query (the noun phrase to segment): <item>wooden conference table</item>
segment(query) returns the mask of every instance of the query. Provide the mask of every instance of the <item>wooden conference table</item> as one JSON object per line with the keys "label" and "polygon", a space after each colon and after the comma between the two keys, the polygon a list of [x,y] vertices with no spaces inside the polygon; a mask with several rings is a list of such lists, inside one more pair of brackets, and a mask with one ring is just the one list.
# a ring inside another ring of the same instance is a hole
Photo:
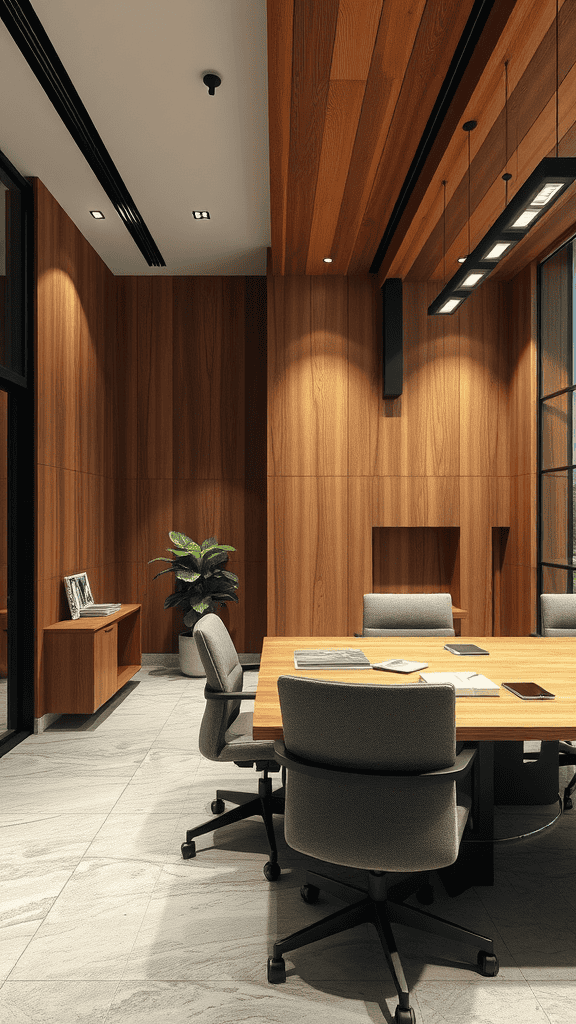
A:
{"label": "wooden conference table", "polygon": [[455,637],[453,643],[474,643],[490,652],[488,656],[458,657],[443,649],[450,638],[439,637],[266,637],[264,641],[253,718],[254,739],[281,739],[283,735],[277,684],[278,677],[285,674],[382,685],[416,681],[419,674],[401,675],[371,670],[295,670],[294,649],[360,648],[372,663],[400,657],[428,662],[428,671],[468,671],[482,673],[494,682],[533,680],[556,694],[555,700],[522,701],[503,688],[497,697],[460,697],[456,703],[456,740],[475,744],[478,750],[474,767],[473,836],[477,843],[470,884],[493,884],[493,857],[491,840],[493,836],[493,742],[501,740],[554,739],[576,739],[576,638],[506,637]]}

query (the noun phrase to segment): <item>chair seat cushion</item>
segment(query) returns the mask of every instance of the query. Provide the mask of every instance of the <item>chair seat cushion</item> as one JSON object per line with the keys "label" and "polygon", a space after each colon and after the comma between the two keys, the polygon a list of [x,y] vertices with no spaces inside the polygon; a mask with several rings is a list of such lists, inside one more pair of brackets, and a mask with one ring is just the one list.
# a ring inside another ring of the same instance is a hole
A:
{"label": "chair seat cushion", "polygon": [[217,759],[219,761],[234,762],[251,760],[255,761],[274,760],[274,741],[253,740],[252,729],[253,717],[251,712],[244,712],[239,714],[226,731],[225,736],[225,745]]}

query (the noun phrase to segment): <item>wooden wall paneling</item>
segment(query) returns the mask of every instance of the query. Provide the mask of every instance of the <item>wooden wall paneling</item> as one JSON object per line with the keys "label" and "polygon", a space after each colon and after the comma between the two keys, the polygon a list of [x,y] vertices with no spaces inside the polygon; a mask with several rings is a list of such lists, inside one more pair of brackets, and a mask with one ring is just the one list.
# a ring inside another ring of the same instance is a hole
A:
{"label": "wooden wall paneling", "polygon": [[382,410],[382,303],[372,278],[350,277],[348,281],[348,474],[352,477],[376,473],[378,436]]}
{"label": "wooden wall paneling", "polygon": [[275,621],[269,621],[268,629],[269,635],[291,635],[314,636],[346,634],[348,626],[348,599],[347,594],[349,574],[348,543],[348,508],[347,479],[343,477],[292,477],[276,477],[272,490],[273,504],[269,509],[269,532],[274,538],[269,555],[274,560],[268,571],[269,589],[274,588]]}
{"label": "wooden wall paneling", "polygon": [[116,374],[114,424],[114,474],[117,479],[136,479],[138,472],[138,297],[137,277],[119,277],[114,279],[117,298],[117,318],[116,329],[119,342],[116,353]]}
{"label": "wooden wall paneling", "polygon": [[461,508],[460,564],[461,568],[461,606],[468,610],[468,618],[462,622],[462,635],[479,636],[490,635],[492,627],[493,605],[492,580],[492,531],[493,521],[490,504],[490,480],[486,477],[463,477],[460,482]]}
{"label": "wooden wall paneling", "polygon": [[511,373],[510,358],[510,347],[507,343],[507,312],[500,284],[488,281],[469,298],[459,312],[460,326],[460,469],[461,475],[509,476],[509,462],[508,391]]}
{"label": "wooden wall paneling", "polygon": [[348,521],[347,544],[350,570],[347,582],[348,604],[348,625],[347,634],[351,635],[362,630],[363,594],[372,592],[372,547],[373,495],[374,483],[372,477],[367,475],[361,476],[352,475],[352,469],[348,478]]}
{"label": "wooden wall paneling", "polygon": [[167,277],[136,277],[138,320],[138,474],[141,479],[159,479],[170,480],[172,476],[173,448],[173,413],[172,320],[172,280]]}
{"label": "wooden wall paneling", "polygon": [[290,274],[305,274],[314,199],[314,188],[310,188],[310,182],[317,182],[328,94],[328,86],[337,21],[338,3],[311,3],[305,0],[294,4],[292,88],[292,100],[287,198],[287,211],[298,211],[298,215],[287,217],[285,273]]}
{"label": "wooden wall paneling", "polygon": [[[347,471],[347,306],[345,278],[286,278],[279,287],[272,278],[274,305],[269,333],[269,472],[296,475],[345,475]],[[274,331],[283,308],[283,329],[279,335]]]}
{"label": "wooden wall paneling", "polygon": [[79,311],[74,283],[76,259],[76,229],[44,186],[35,179],[35,238],[37,274],[36,359],[37,462],[73,469],[79,468],[78,436],[79,428],[79,409],[77,385],[79,361],[78,321]]}
{"label": "wooden wall paneling", "polygon": [[401,399],[384,402],[386,414],[398,407],[399,417],[386,415],[380,419],[377,457],[375,469],[378,475],[451,476],[459,473],[458,427],[459,423],[458,337],[454,318],[431,318],[426,315],[427,303],[432,300],[433,285],[418,285],[410,283],[403,290],[404,342],[404,391]]}
{"label": "wooden wall paneling", "polygon": [[244,278],[200,277],[175,279],[174,334],[174,428],[178,443],[174,448],[174,477],[196,476],[203,479],[244,476]]}
{"label": "wooden wall paneling", "polygon": [[79,572],[80,555],[79,546],[76,490],[77,474],[73,471],[52,466],[38,465],[36,482],[38,515],[37,520],[37,578],[41,580],[56,576],[61,577]]}
{"label": "wooden wall paneling", "polygon": [[459,527],[375,527],[372,532],[373,570],[373,593],[451,593],[453,605],[460,606]]}
{"label": "wooden wall paneling", "polygon": [[404,476],[400,477],[375,477],[373,483],[372,525],[389,527],[432,526],[452,527],[460,525],[460,481],[458,477]]}

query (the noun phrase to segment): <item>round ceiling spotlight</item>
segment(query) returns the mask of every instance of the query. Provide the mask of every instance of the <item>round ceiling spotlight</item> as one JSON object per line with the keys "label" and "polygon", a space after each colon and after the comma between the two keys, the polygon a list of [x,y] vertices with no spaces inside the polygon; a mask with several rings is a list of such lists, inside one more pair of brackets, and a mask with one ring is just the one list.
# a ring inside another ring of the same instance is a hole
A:
{"label": "round ceiling spotlight", "polygon": [[208,95],[215,95],[215,89],[220,86],[222,80],[220,75],[211,71],[203,73],[202,79],[208,90]]}

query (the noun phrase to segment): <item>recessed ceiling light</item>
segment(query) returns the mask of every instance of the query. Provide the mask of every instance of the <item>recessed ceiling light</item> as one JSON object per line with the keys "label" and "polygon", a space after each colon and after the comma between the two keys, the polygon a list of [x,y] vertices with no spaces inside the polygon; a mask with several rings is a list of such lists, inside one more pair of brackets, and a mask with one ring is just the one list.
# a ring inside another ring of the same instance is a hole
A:
{"label": "recessed ceiling light", "polygon": [[194,210],[192,212],[193,218],[197,220],[204,219],[210,219],[210,215],[208,211],[202,211]]}
{"label": "recessed ceiling light", "polygon": [[457,262],[461,264],[465,263],[467,257],[462,257],[458,258]]}
{"label": "recessed ceiling light", "polygon": [[104,214],[100,211],[96,210],[91,210],[90,213],[94,219],[99,219],[97,220],[105,219],[105,218]]}
{"label": "recessed ceiling light", "polygon": [[324,259],[323,257],[323,262],[328,263],[332,263],[333,261],[333,259],[329,257],[325,257]]}

